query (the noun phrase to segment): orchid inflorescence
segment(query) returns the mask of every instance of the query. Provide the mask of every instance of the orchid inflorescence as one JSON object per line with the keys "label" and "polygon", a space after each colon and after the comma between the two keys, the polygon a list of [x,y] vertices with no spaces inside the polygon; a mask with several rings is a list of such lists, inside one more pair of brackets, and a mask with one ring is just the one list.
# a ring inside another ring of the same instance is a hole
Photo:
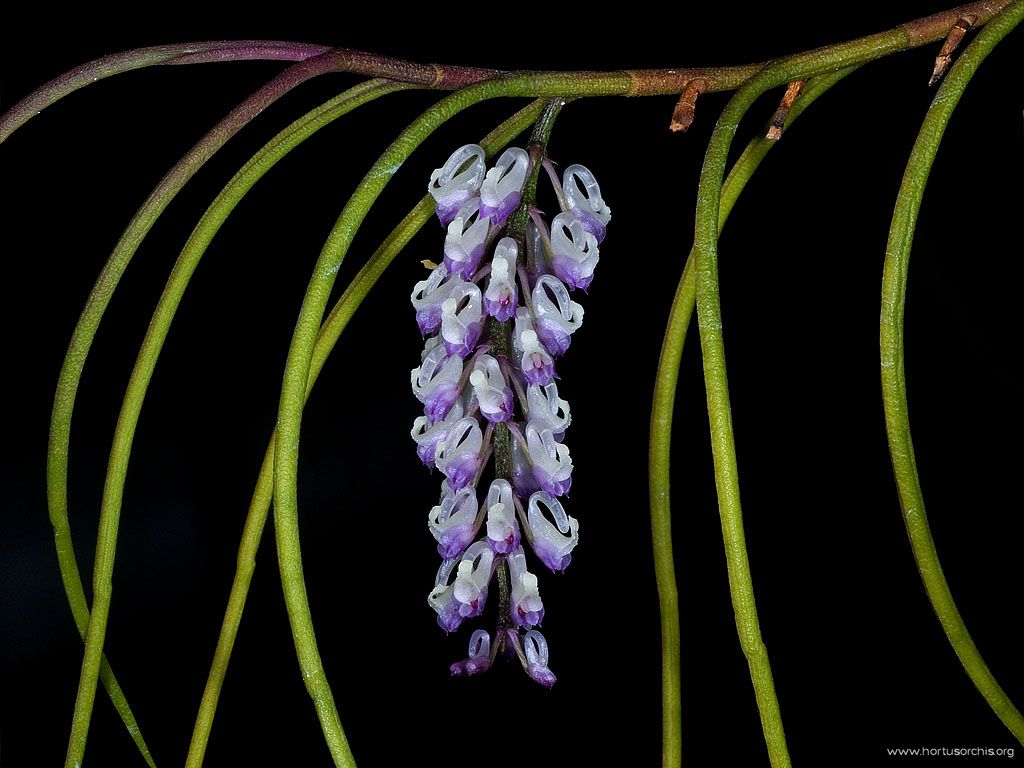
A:
{"label": "orchid inflorescence", "polygon": [[[571,420],[569,404],[559,396],[553,360],[564,354],[583,319],[583,307],[570,298],[570,289],[586,290],[591,282],[610,213],[592,173],[580,164],[566,167],[560,184],[551,162],[543,161],[562,209],[549,225],[522,195],[527,178],[540,158],[521,148],[508,148],[488,171],[482,147],[469,144],[458,149],[431,177],[429,186],[441,224],[447,228],[443,262],[414,287],[411,298],[420,332],[427,337],[420,364],[411,374],[412,390],[425,408],[411,429],[420,460],[444,474],[439,503],[430,510],[427,523],[443,560],[428,599],[446,633],[483,613],[491,580],[498,572],[503,598],[494,639],[483,629],[472,634],[468,658],[450,666],[453,675],[473,675],[487,670],[500,650],[516,653],[531,678],[548,687],[556,681],[548,666],[548,644],[537,628],[545,615],[536,575],[529,570],[522,536],[538,559],[553,572],[566,569],[578,540],[578,521],[566,513],[559,498],[569,492],[573,465],[568,448],[562,441]],[[481,506],[476,489],[496,449],[497,430],[508,430],[508,457],[498,462]],[[507,221],[520,207],[526,216],[522,236],[517,239]]]}
{"label": "orchid inflorescence", "polygon": [[[330,232],[312,273],[288,351],[275,426],[246,519],[231,594],[190,744],[187,766],[201,766],[271,505],[283,591],[299,666],[335,765],[354,765],[316,640],[302,567],[297,478],[303,407],[326,359],[348,321],[383,272],[435,210],[446,231],[443,261],[413,290],[412,301],[426,343],[411,386],[425,408],[411,430],[422,462],[444,474],[440,498],[427,517],[443,561],[428,599],[446,633],[483,613],[492,578],[499,587],[495,630],[474,629],[467,658],[450,666],[454,676],[487,671],[499,654],[516,655],[532,680],[553,686],[547,642],[539,630],[545,611],[526,550],[554,572],[568,567],[578,538],[578,522],[561,506],[572,480],[572,460],[563,440],[571,415],[556,386],[555,360],[565,353],[584,313],[569,292],[589,288],[610,214],[592,174],[581,165],[568,166],[560,178],[546,156],[547,130],[566,101],[581,98],[679,96],[670,128],[685,131],[703,94],[735,90],[711,134],[698,183],[693,245],[673,300],[658,366],[651,412],[649,487],[654,565],[661,616],[663,766],[678,766],[682,758],[680,634],[670,495],[672,418],[684,345],[694,312],[698,321],[716,489],[737,633],[749,669],[770,762],[778,768],[791,765],[772,668],[761,634],[745,538],[719,291],[719,233],[738,195],[783,131],[809,104],[863,64],[944,38],[930,81],[941,83],[914,144],[896,201],[884,260],[880,322],[881,378],[887,437],[904,522],[927,596],[968,676],[1007,729],[1024,744],[1024,717],[998,683],[968,632],[943,572],[929,526],[909,425],[904,336],[909,256],[925,187],[949,120],[978,67],[1007,34],[1024,23],[1024,0],[983,0],[943,11],[873,35],[764,62],[738,66],[600,71],[501,71],[454,65],[425,65],[361,51],[282,41],[215,41],[162,45],[115,54],[83,65],[42,86],[0,116],[0,142],[56,101],[90,83],[141,67],[259,59],[296,61],[231,111],[169,170],[132,219],[99,276],[73,333],[58,381],[47,458],[47,497],[62,581],[85,647],[65,766],[81,766],[97,687],[101,682],[148,765],[155,764],[105,654],[117,537],[132,442],[147,388],[176,311],[200,258],[237,203],[272,166],[328,123],[377,98],[414,87],[453,91],[406,126],[362,178]],[[86,359],[112,295],[140,244],[183,186],[228,140],[277,99],[311,78],[339,70],[371,77],[325,102],[277,134],[234,176],[203,215],[176,262],[143,340],[118,419],[100,508],[91,604],[86,597],[67,515],[71,418]],[[405,217],[360,270],[325,320],[327,300],[356,232],[390,180],[433,131],[464,110],[498,97],[536,98],[476,144],[459,148],[431,177],[428,196]],[[752,139],[726,174],[740,122],[765,93],[787,86],[766,137]],[[535,205],[537,180],[544,170],[562,210],[548,223]],[[535,121],[529,149],[507,149],[488,172],[485,151],[497,151]],[[968,33],[974,36],[953,64],[953,55]]]}

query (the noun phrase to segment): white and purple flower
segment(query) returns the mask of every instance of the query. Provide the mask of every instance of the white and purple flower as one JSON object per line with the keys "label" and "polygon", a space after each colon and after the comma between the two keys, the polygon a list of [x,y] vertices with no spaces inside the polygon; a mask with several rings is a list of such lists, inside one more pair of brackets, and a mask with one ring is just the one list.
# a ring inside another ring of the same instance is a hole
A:
{"label": "white and purple flower", "polygon": [[556,441],[550,428],[539,428],[532,422],[527,424],[525,435],[534,476],[541,489],[554,496],[561,496],[567,493],[571,486],[571,476],[573,465],[568,447]]}
{"label": "white and purple flower", "polygon": [[611,217],[611,210],[602,198],[599,185],[591,172],[584,165],[574,164],[567,167],[563,173],[563,193],[568,208],[580,221],[586,231],[594,236],[598,245],[604,240],[606,229]]}
{"label": "white and purple flower", "polygon": [[499,158],[494,167],[487,172],[480,190],[481,204],[483,215],[491,217],[496,226],[501,226],[520,204],[524,185],[530,168],[529,154],[521,148],[512,147],[506,150]]}
{"label": "white and purple flower", "polygon": [[520,544],[520,532],[516,517],[514,494],[512,487],[507,480],[499,478],[493,481],[488,492],[486,503],[486,535],[488,544],[496,554],[508,554]]}
{"label": "white and purple flower", "polygon": [[482,521],[478,513],[478,504],[474,488],[465,487],[456,492],[447,489],[439,505],[432,508],[428,515],[428,528],[438,543],[438,553],[445,559],[454,558],[466,550],[476,537]]}
{"label": "white and purple flower", "polygon": [[488,354],[481,354],[476,359],[470,380],[481,414],[491,423],[507,422],[513,413],[513,392],[506,382],[498,360]]}
{"label": "white and purple flower", "polygon": [[597,239],[591,232],[585,230],[580,219],[570,214],[563,213],[557,215],[551,225],[552,271],[571,288],[586,290],[592,282],[595,267],[599,261],[599,249]]}
{"label": "white and purple flower", "polygon": [[471,280],[479,265],[484,254],[487,239],[492,221],[482,213],[480,198],[472,198],[459,210],[456,216],[448,225],[444,248],[444,264],[451,273],[467,280]]}
{"label": "white and purple flower", "polygon": [[463,369],[463,360],[456,355],[450,355],[446,348],[435,337],[428,340],[423,353],[421,365],[411,371],[411,382],[414,395],[424,404],[424,412],[429,424],[433,424],[444,419],[457,401],[461,392],[461,380]]}
{"label": "white and purple flower", "polygon": [[488,286],[484,294],[484,307],[487,314],[502,323],[508,321],[515,314],[518,294],[511,266],[516,264],[518,255],[518,246],[513,238],[505,237],[498,242],[492,260]]}
{"label": "white and purple flower", "polygon": [[455,217],[460,208],[472,197],[478,196],[486,173],[485,153],[481,147],[474,144],[462,146],[452,154],[443,166],[431,174],[428,190],[436,202],[436,212],[442,225],[447,226]]}

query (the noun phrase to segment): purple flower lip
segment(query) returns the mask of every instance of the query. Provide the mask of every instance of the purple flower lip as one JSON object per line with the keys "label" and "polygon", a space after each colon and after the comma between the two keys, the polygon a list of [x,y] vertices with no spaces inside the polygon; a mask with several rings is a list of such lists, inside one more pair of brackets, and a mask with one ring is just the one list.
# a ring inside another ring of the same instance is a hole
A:
{"label": "purple flower lip", "polygon": [[479,674],[485,671],[491,667],[490,648],[490,637],[486,631],[479,629],[472,634],[469,644],[468,658],[450,665],[450,669],[452,676],[469,676]]}
{"label": "purple flower lip", "polygon": [[571,341],[570,334],[564,331],[558,324],[544,320],[538,319],[536,326],[536,332],[539,339],[550,354],[554,357],[560,357],[566,352],[570,345]]}
{"label": "purple flower lip", "polygon": [[454,355],[462,358],[466,358],[474,351],[482,333],[482,324],[479,322],[467,324],[462,340],[452,342],[447,339],[443,339],[444,346],[450,355]]}
{"label": "purple flower lip", "polygon": [[444,470],[453,490],[461,490],[469,485],[479,468],[480,461],[478,457],[463,455],[449,461]]}
{"label": "purple flower lip", "polygon": [[527,667],[527,672],[531,679],[547,688],[553,687],[557,679],[553,672],[548,667],[530,663]]}
{"label": "purple flower lip", "polygon": [[451,411],[461,392],[457,384],[446,384],[440,385],[427,396],[424,402],[424,412],[431,425],[443,421]]}
{"label": "purple flower lip", "polygon": [[470,676],[482,673],[486,671],[491,667],[490,657],[484,657],[482,658],[473,658],[454,663],[450,667],[450,671],[453,676]]}
{"label": "purple flower lip", "polygon": [[499,203],[496,207],[492,207],[484,203],[481,206],[481,214],[490,218],[495,228],[503,225],[510,215],[519,207],[521,199],[521,195],[518,191],[511,194],[504,200]]}
{"label": "purple flower lip", "polygon": [[519,628],[531,628],[542,623],[544,612],[544,608],[537,611],[528,611],[520,606],[512,615],[514,625]]}
{"label": "purple flower lip", "polygon": [[536,331],[531,329],[524,332],[521,338],[521,344],[524,350],[521,362],[521,369],[524,377],[529,384],[544,385],[548,384],[554,379],[554,370],[553,359],[546,349],[541,346]]}
{"label": "purple flower lip", "polygon": [[525,653],[525,662],[524,666],[531,679],[548,688],[552,687],[557,679],[553,672],[548,668],[549,652],[547,643],[542,633],[536,630],[531,630],[526,633],[523,642],[523,649]]}

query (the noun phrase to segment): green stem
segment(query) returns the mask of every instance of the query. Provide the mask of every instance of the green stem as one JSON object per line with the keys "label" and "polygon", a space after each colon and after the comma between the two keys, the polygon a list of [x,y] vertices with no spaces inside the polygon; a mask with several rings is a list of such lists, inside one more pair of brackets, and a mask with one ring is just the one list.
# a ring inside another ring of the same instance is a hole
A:
{"label": "green stem", "polygon": [[282,157],[304,139],[337,117],[377,97],[409,86],[378,81],[368,81],[353,88],[320,108],[317,120],[287,128],[272,141],[272,150],[244,166],[212,205],[191,235],[176,263],[149,325],[126,391],[112,444],[101,506],[94,572],[92,615],[89,620],[85,641],[85,649],[65,768],[76,768],[82,761],[94,699],[111,599],[113,568],[122,497],[133,437],[147,388],[176,309],[199,260],[227,212],[235,206],[248,189]]}
{"label": "green stem", "polygon": [[905,301],[910,255],[918,214],[933,162],[951,116],[976,70],[995,46],[1024,19],[1024,2],[1018,0],[990,22],[963,52],[946,76],[928,110],[909,158],[897,198],[887,245],[883,276],[880,332],[882,388],[890,453],[904,519],[916,563],[928,597],[948,639],[973,683],[1002,722],[1019,741],[1024,745],[1024,718],[994,678],[965,626],[944,575],[929,527],[911,436],[904,365],[904,331]]}
{"label": "green stem", "polygon": [[[695,254],[690,250],[671,308],[660,356],[654,392],[650,432],[649,461],[649,486],[655,571],[661,613],[662,657],[663,768],[677,768],[681,763],[681,700],[679,620],[677,590],[672,547],[670,488],[670,456],[673,410],[682,354],[696,299]],[[735,163],[723,184],[719,226],[720,231],[747,182],[770,150],[778,142],[757,137],[749,143]],[[813,101],[856,68],[852,67],[811,79],[790,112],[786,125],[790,125]]]}
{"label": "green stem", "polygon": [[325,46],[277,41],[210,41],[185,44],[164,45],[132,50],[100,58],[77,67],[40,87],[17,103],[0,117],[0,143],[6,140],[12,133],[46,108],[68,95],[97,81],[126,72],[156,65],[206,63],[225,61],[260,60],[304,60],[331,50]]}
{"label": "green stem", "polygon": [[[89,610],[74,550],[68,514],[68,472],[71,428],[76,397],[83,370],[102,318],[123,275],[138,248],[161,214],[195,173],[241,129],[282,96],[309,79],[334,69],[337,63],[329,57],[317,56],[287,69],[243,101],[202,138],[168,171],[131,220],[100,273],[73,332],[59,375],[51,418],[47,463],[47,499],[61,577],[78,631],[84,640],[89,620]],[[105,657],[101,657],[100,677],[115,707],[147,763],[153,767],[153,761],[126,699]]]}
{"label": "green stem", "polygon": [[[186,763],[186,768],[199,768],[202,764],[220,692],[238,630],[255,566],[255,560],[271,504],[273,489],[273,468],[276,432],[267,448],[250,504],[237,557],[237,567],[213,661],[200,706]],[[427,194],[401,221],[355,276],[335,305],[320,331],[316,341],[305,395],[307,399],[320,372],[348,322],[383,272],[419,230],[434,214],[434,199]],[[490,157],[497,152],[532,123],[540,112],[543,102],[535,101],[508,119],[481,141],[481,145]]]}
{"label": "green stem", "polygon": [[737,464],[722,329],[717,262],[717,243],[722,184],[728,153],[739,122],[756,99],[770,88],[879,58],[920,43],[919,31],[905,27],[782,59],[749,80],[727,104],[717,124],[708,147],[698,189],[695,234],[696,268],[696,303],[700,333],[716,483],[732,600],[740,644],[748,663],[769,757],[774,768],[791,765],[766,647],[762,641],[744,535]]}

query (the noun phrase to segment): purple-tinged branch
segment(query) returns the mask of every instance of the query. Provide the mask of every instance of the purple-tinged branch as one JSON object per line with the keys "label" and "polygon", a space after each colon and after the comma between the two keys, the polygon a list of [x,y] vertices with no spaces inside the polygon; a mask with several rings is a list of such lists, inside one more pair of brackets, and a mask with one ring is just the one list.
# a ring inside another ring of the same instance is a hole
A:
{"label": "purple-tinged branch", "polygon": [[110,55],[91,61],[73,69],[40,87],[17,103],[0,118],[0,144],[16,130],[47,107],[73,92],[102,79],[129,71],[157,65],[210,63],[224,61],[271,60],[301,61],[331,50],[329,46],[277,41],[210,41],[183,44],[165,45],[137,49]]}
{"label": "purple-tinged branch", "polygon": [[[330,50],[328,46],[272,41],[214,41],[137,49],[101,58],[70,71],[33,92],[0,118],[0,143],[28,120],[64,96],[95,81],[123,72],[160,64],[186,64],[246,60],[303,60]],[[681,94],[695,78],[706,82],[704,93],[737,89],[767,65],[763,62],[746,65],[709,68],[642,69],[622,71],[623,83],[610,90],[594,82],[593,91],[564,87],[561,92],[579,95],[611,95],[640,96]],[[335,53],[343,60],[342,70],[371,77],[379,77],[444,90],[456,90],[484,80],[527,73],[504,73],[488,69],[430,64],[425,65],[354,50],[336,49]],[[1011,0],[980,0],[906,23],[897,28],[906,47],[913,47],[944,38],[961,18],[976,17],[975,26],[980,26],[1010,4]],[[598,81],[610,73],[586,72],[537,73],[542,80],[563,78],[568,82]],[[837,46],[826,46],[808,54],[824,53]],[[549,95],[541,91],[530,96]]]}

